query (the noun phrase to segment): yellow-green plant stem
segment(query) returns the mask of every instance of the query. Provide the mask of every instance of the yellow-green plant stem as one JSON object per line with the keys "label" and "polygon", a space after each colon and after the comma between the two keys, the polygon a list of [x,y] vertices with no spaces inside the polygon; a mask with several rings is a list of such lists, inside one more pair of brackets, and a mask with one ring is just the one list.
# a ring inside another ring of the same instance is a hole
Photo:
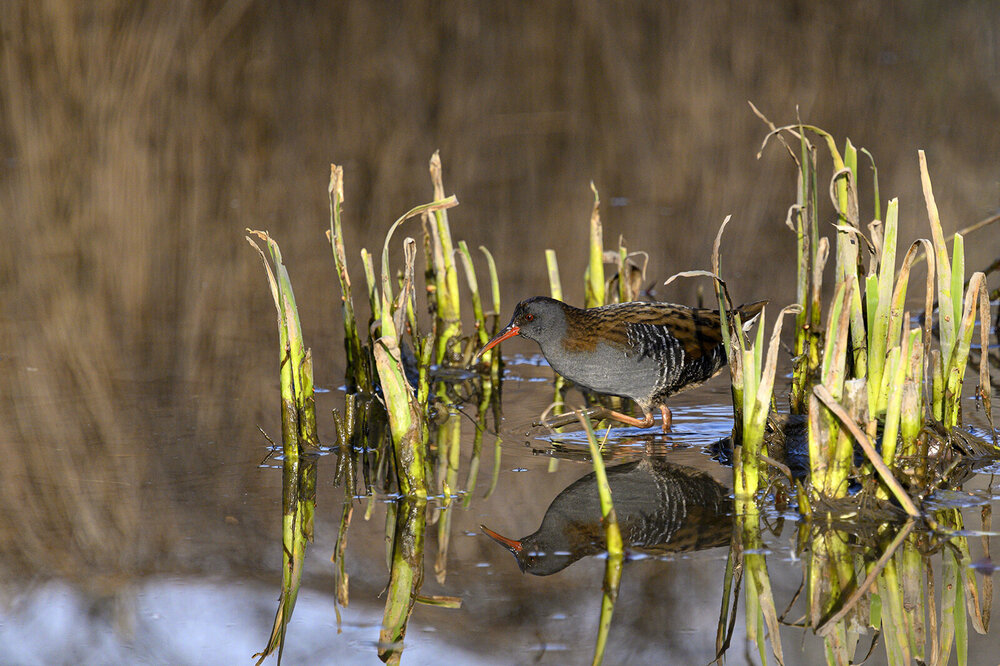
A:
{"label": "yellow-green plant stem", "polygon": [[[445,206],[426,211],[434,215],[437,241],[434,251],[436,270],[436,288],[435,299],[439,324],[436,341],[435,362],[440,364],[445,361],[450,349],[456,344],[461,335],[461,317],[460,298],[452,237]],[[440,153],[436,150],[430,161],[430,170],[435,200],[445,200]]]}
{"label": "yellow-green plant stem", "polygon": [[[545,252],[547,272],[549,280],[550,292],[551,297],[557,300],[564,300],[556,252],[552,249],[546,249]],[[564,413],[565,407],[563,400],[563,394],[565,386],[565,379],[556,372],[554,381],[553,414],[558,415]],[[548,463],[548,473],[555,472],[559,466],[559,458],[551,457]]]}
{"label": "yellow-green plant stem", "polygon": [[[394,317],[396,311],[392,298],[392,287],[389,263],[389,244],[394,232],[402,222],[425,213],[429,213],[457,205],[457,198],[452,197],[415,207],[399,218],[387,232],[382,252],[381,299],[381,338],[374,343],[373,349],[390,426],[396,459],[401,494],[426,497],[425,463],[422,414],[413,389],[407,381],[402,363],[396,324]],[[400,300],[401,314],[405,314],[406,293]]]}
{"label": "yellow-green plant stem", "polygon": [[603,232],[600,217],[600,199],[596,186],[591,182],[591,187],[594,197],[594,203],[590,223],[590,227],[588,264],[585,274],[585,308],[596,307],[605,304],[605,283],[603,263]]}

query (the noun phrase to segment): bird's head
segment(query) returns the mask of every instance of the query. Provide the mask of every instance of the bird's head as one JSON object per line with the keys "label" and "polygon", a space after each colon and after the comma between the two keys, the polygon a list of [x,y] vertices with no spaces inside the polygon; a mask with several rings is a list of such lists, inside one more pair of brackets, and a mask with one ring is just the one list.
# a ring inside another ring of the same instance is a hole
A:
{"label": "bird's head", "polygon": [[520,302],[516,307],[510,323],[486,344],[477,356],[481,355],[504,340],[519,335],[540,343],[551,338],[555,338],[565,333],[566,324],[565,315],[565,304],[557,300],[546,297],[534,297]]}

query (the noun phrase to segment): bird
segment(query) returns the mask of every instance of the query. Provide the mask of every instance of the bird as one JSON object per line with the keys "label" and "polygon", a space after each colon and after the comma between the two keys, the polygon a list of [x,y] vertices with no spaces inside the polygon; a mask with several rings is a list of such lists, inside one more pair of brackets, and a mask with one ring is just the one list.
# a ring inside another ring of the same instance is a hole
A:
{"label": "bird", "polygon": [[[643,458],[635,461],[608,467],[605,474],[614,500],[617,520],[625,548],[655,555],[699,550],[728,544],[732,531],[732,501],[727,488],[703,471],[657,458]],[[480,524],[482,531],[513,554],[522,573],[544,576],[558,572],[583,557],[602,552],[606,547],[596,472],[591,472],[573,483],[556,496],[547,509],[537,531],[520,539],[510,539]]]}
{"label": "bird", "polygon": [[[485,344],[478,357],[503,341],[519,335],[538,343],[544,356],[554,371],[583,388],[599,393],[629,398],[636,402],[643,414],[642,420],[613,410],[603,410],[603,416],[631,426],[647,428],[654,424],[653,407],[661,412],[663,433],[670,430],[672,415],[665,402],[668,397],[684,389],[699,385],[717,374],[727,363],[718,311],[661,302],[627,302],[582,309],[549,297],[537,296],[522,301],[516,306],[510,323]],[[760,314],[766,300],[737,307],[746,327]]]}

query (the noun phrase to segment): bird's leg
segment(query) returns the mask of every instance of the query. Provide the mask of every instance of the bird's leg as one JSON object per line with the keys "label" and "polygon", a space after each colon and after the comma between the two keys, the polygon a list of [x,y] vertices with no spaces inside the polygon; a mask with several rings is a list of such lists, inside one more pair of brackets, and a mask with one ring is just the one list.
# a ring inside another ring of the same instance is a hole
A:
{"label": "bird's leg", "polygon": [[665,434],[671,429],[672,421],[672,414],[669,408],[665,405],[660,404],[659,408],[662,416],[662,429]]}

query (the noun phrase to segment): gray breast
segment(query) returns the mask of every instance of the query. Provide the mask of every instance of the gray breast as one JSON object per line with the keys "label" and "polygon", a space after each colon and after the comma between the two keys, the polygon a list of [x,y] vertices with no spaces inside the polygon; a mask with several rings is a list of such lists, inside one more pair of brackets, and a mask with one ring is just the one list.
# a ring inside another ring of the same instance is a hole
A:
{"label": "gray breast", "polygon": [[554,349],[542,349],[553,369],[561,375],[581,386],[599,393],[624,396],[645,404],[656,393],[662,379],[662,368],[654,355],[644,354],[602,342],[598,344],[595,351],[586,353],[565,351],[560,345],[553,345]]}

